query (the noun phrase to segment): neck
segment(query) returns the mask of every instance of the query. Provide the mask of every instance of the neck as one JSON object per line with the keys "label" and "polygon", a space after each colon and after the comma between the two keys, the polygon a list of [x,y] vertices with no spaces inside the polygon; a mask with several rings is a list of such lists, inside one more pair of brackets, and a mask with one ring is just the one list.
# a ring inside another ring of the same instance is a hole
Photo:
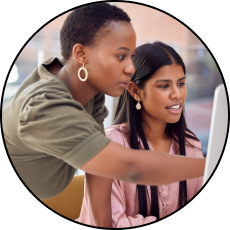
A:
{"label": "neck", "polygon": [[151,117],[151,118],[143,114],[142,115],[143,117],[146,122],[143,122],[143,127],[146,138],[153,146],[158,146],[162,144],[166,141],[169,141],[170,138],[165,134],[166,123],[155,119]]}
{"label": "neck", "polygon": [[[85,82],[84,82],[79,79],[77,74],[80,67],[80,64],[78,67],[74,67],[69,64],[66,64],[59,72],[57,76],[64,82],[71,94],[74,100],[78,101],[79,102],[84,106],[96,95],[99,91],[92,86],[87,79]],[[82,70],[81,74],[83,72]]]}

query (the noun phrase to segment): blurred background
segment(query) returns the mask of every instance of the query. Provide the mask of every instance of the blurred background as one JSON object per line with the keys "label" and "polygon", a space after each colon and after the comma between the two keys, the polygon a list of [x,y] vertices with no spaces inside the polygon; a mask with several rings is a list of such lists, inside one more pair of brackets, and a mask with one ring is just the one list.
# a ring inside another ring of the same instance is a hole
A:
{"label": "blurred background", "polygon": [[[117,2],[112,4],[122,8],[130,16],[132,24],[137,34],[137,46],[147,42],[152,42],[159,40],[173,47],[181,56],[185,63],[187,71],[187,77],[186,81],[188,92],[187,100],[185,106],[185,115],[188,126],[197,136],[201,140],[204,156],[206,156],[212,110],[214,91],[216,86],[223,83],[220,73],[213,59],[207,50],[199,40],[192,32],[179,22],[166,14],[154,9],[131,3]],[[60,44],[59,39],[59,33],[63,23],[68,14],[67,13],[54,20],[37,33],[29,42],[22,51],[17,59],[8,79],[3,98],[3,104],[14,94],[19,86],[32,71],[45,60],[52,56],[61,58]],[[105,119],[105,128],[111,125],[113,118],[113,112],[117,99],[112,97],[106,96],[106,105],[110,112],[109,116]]]}

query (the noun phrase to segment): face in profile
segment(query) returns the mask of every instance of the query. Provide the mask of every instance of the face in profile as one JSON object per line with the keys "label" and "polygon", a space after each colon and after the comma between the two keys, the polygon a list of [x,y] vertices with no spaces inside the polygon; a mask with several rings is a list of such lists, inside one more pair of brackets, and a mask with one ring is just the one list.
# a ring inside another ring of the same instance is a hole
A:
{"label": "face in profile", "polygon": [[115,97],[120,96],[127,87],[130,80],[130,74],[134,73],[135,69],[132,62],[131,57],[134,53],[136,46],[136,36],[134,30],[130,24],[125,22],[120,23],[113,22],[106,27],[99,31],[96,37],[95,44],[91,47],[87,47],[88,51],[87,68],[89,75],[88,82],[99,91],[111,96]]}
{"label": "face in profile", "polygon": [[153,120],[157,122],[170,123],[176,123],[180,118],[181,114],[187,94],[187,89],[185,83],[185,75],[182,66],[174,63],[170,65],[166,65],[158,69],[145,83],[144,89],[142,91],[143,96],[142,99],[142,111],[143,117],[147,120]]}

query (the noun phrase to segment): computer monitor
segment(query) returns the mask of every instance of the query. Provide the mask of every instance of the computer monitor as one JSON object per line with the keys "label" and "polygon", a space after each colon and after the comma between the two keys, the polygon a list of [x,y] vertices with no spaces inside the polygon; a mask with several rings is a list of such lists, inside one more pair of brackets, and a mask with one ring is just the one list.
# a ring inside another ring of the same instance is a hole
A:
{"label": "computer monitor", "polygon": [[217,165],[218,162],[223,151],[227,133],[228,125],[228,108],[227,95],[223,84],[221,84],[215,89],[213,105],[212,115],[211,119],[210,132],[207,151],[205,168],[203,180],[203,184],[205,184],[212,174],[212,173]]}

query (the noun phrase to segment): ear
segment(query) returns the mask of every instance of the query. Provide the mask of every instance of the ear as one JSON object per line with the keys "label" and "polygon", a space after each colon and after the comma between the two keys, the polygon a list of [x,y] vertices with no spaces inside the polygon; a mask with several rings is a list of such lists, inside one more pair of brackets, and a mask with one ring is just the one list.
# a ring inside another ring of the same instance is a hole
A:
{"label": "ear", "polygon": [[76,44],[75,44],[72,50],[72,54],[74,59],[79,63],[82,65],[84,63],[86,63],[86,48],[82,45],[78,43]]}
{"label": "ear", "polygon": [[131,81],[128,86],[128,89],[127,89],[130,95],[131,95],[137,102],[139,97],[140,100],[138,101],[141,101],[141,93],[139,89],[135,83]]}

